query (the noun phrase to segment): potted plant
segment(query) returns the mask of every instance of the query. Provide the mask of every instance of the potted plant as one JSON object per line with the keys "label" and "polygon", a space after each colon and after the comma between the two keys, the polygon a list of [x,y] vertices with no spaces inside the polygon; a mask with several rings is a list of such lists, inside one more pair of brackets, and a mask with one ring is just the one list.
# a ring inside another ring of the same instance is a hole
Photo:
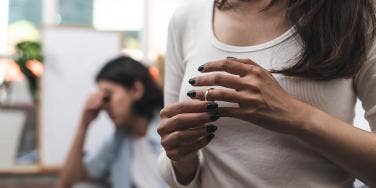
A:
{"label": "potted plant", "polygon": [[34,103],[38,103],[39,99],[38,100],[39,79],[42,73],[43,69],[42,63],[43,61],[43,57],[40,43],[32,41],[25,41],[17,44],[16,47],[15,61],[19,66],[21,71],[25,77],[27,81],[29,86],[29,90],[34,102]]}

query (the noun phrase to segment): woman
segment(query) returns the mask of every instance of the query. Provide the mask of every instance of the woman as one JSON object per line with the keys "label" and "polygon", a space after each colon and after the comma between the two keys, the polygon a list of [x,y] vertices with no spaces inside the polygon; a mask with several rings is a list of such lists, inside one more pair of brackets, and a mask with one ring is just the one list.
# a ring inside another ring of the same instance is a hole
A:
{"label": "woman", "polygon": [[[351,187],[356,177],[372,187],[376,187],[376,135],[356,128],[352,125],[356,96],[362,101],[372,131],[376,131],[376,60],[371,48],[375,32],[375,14],[372,0],[321,0],[317,1],[299,0],[194,0],[176,11],[170,23],[166,68],[165,108],[161,112],[161,123],[158,129],[165,151],[160,158],[160,169],[166,181],[173,187],[321,187]],[[213,124],[219,129],[207,128],[207,124]]]}
{"label": "woman", "polygon": [[[83,112],[77,133],[63,169],[61,173],[61,178],[59,183],[59,187],[69,187],[79,181],[85,181],[89,180],[109,183],[113,188],[150,187],[164,187],[164,183],[158,172],[157,163],[157,159],[160,149],[159,139],[156,133],[156,129],[159,122],[159,116],[156,112],[160,110],[163,102],[161,90],[152,79],[147,68],[139,62],[127,57],[119,57],[112,60],[103,67],[95,78],[98,86],[98,91],[89,97]],[[113,122],[116,130],[113,136],[105,142],[99,150],[93,154],[89,153],[86,157],[83,156],[83,148],[88,129],[90,128],[92,122],[101,110],[105,110]]]}

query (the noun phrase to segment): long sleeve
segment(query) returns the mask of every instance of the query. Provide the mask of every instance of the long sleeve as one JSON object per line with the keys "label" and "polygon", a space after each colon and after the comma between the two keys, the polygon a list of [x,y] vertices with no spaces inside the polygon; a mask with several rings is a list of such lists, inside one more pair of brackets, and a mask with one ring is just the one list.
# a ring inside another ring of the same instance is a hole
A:
{"label": "long sleeve", "polygon": [[363,107],[366,113],[365,112],[365,117],[369,123],[372,132],[376,132],[376,45],[370,52],[368,59],[362,66],[361,70],[359,71],[357,76],[355,78],[355,87],[356,93],[359,98],[362,102]]}
{"label": "long sleeve", "polygon": [[194,179],[187,185],[183,185],[178,182],[173,167],[169,158],[167,157],[165,152],[163,151],[159,158],[159,167],[162,174],[162,176],[168,185],[172,188],[197,188],[201,187],[200,184],[200,177],[199,179],[200,173],[200,168],[202,167],[204,159],[201,151],[198,152],[199,156],[199,167],[195,174]]}
{"label": "long sleeve", "polygon": [[[174,15],[170,22],[169,26],[168,35],[166,58],[165,81],[164,100],[166,105],[177,102],[179,99],[179,95],[184,74],[185,68],[182,49],[182,37],[179,37],[178,34],[183,35],[175,26],[175,21],[176,17]],[[199,155],[200,162],[199,167],[196,173],[195,177],[189,185],[182,185],[177,181],[175,173],[172,165],[170,159],[166,155],[164,150],[159,157],[159,166],[162,176],[167,183],[173,188],[193,188],[200,187],[199,177],[200,169],[203,161],[201,151]]]}
{"label": "long sleeve", "polygon": [[165,106],[173,103],[178,102],[180,90],[184,74],[185,66],[183,60],[182,43],[182,39],[177,36],[178,30],[175,28],[174,17],[170,21],[168,30],[167,49],[166,53],[165,74],[165,81],[164,96]]}

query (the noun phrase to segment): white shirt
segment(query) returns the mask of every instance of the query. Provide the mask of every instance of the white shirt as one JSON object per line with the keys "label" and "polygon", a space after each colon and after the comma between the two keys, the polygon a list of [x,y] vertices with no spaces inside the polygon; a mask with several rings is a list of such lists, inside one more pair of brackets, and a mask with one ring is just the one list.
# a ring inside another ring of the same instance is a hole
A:
{"label": "white shirt", "polygon": [[[273,187],[287,187],[291,188],[312,187],[328,188],[351,187],[355,178],[319,154],[309,145],[294,137],[269,131],[251,123],[231,118],[221,118],[215,124],[219,128],[213,141],[200,151],[200,167],[193,181],[187,186],[180,185],[177,181],[170,161],[164,152],[160,157],[160,169],[164,178],[171,187],[203,187],[207,188],[228,187],[260,187],[264,188]],[[281,69],[289,65],[298,56],[302,49],[297,40],[292,29],[273,40],[260,45],[243,47],[233,46],[222,43],[214,35],[212,29],[212,20],[214,0],[191,0],[186,4],[178,9],[170,22],[166,63],[165,98],[165,103],[170,104],[178,101],[189,100],[185,93],[195,88],[187,83],[190,78],[202,75],[197,69],[200,65],[210,61],[223,59],[229,56],[240,58],[249,58],[266,69]],[[366,118],[369,122],[372,130],[376,132],[376,68],[375,57],[373,54],[363,66],[357,76],[352,79],[338,79],[322,82],[299,78],[280,75],[274,75],[281,86],[291,95],[322,110],[335,117],[351,124],[354,117],[354,107],[357,96],[362,101],[366,114]],[[228,106],[233,104],[225,103],[219,103],[220,106]],[[196,89],[206,89],[205,87]]]}

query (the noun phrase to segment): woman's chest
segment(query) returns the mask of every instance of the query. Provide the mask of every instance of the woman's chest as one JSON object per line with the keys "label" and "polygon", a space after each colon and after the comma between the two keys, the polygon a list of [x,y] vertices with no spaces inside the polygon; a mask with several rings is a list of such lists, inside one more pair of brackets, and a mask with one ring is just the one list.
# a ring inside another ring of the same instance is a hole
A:
{"label": "woman's chest", "polygon": [[[310,104],[344,121],[351,123],[354,115],[354,107],[356,102],[356,98],[353,87],[353,79],[338,79],[330,81],[316,81],[293,77],[289,77],[279,74],[275,74],[274,76],[285,91],[300,100]],[[296,60],[299,48],[288,46],[276,46],[269,49],[252,52],[232,52],[222,51],[209,46],[199,46],[184,57],[184,61],[185,69],[180,92],[179,100],[190,100],[186,93],[191,90],[203,90],[211,88],[222,88],[217,86],[199,87],[193,87],[188,83],[189,79],[204,75],[197,70],[199,66],[208,62],[216,60],[224,59],[229,56],[240,58],[248,58],[268,70],[275,69],[281,69],[290,65]],[[237,105],[218,101],[220,106]]]}

